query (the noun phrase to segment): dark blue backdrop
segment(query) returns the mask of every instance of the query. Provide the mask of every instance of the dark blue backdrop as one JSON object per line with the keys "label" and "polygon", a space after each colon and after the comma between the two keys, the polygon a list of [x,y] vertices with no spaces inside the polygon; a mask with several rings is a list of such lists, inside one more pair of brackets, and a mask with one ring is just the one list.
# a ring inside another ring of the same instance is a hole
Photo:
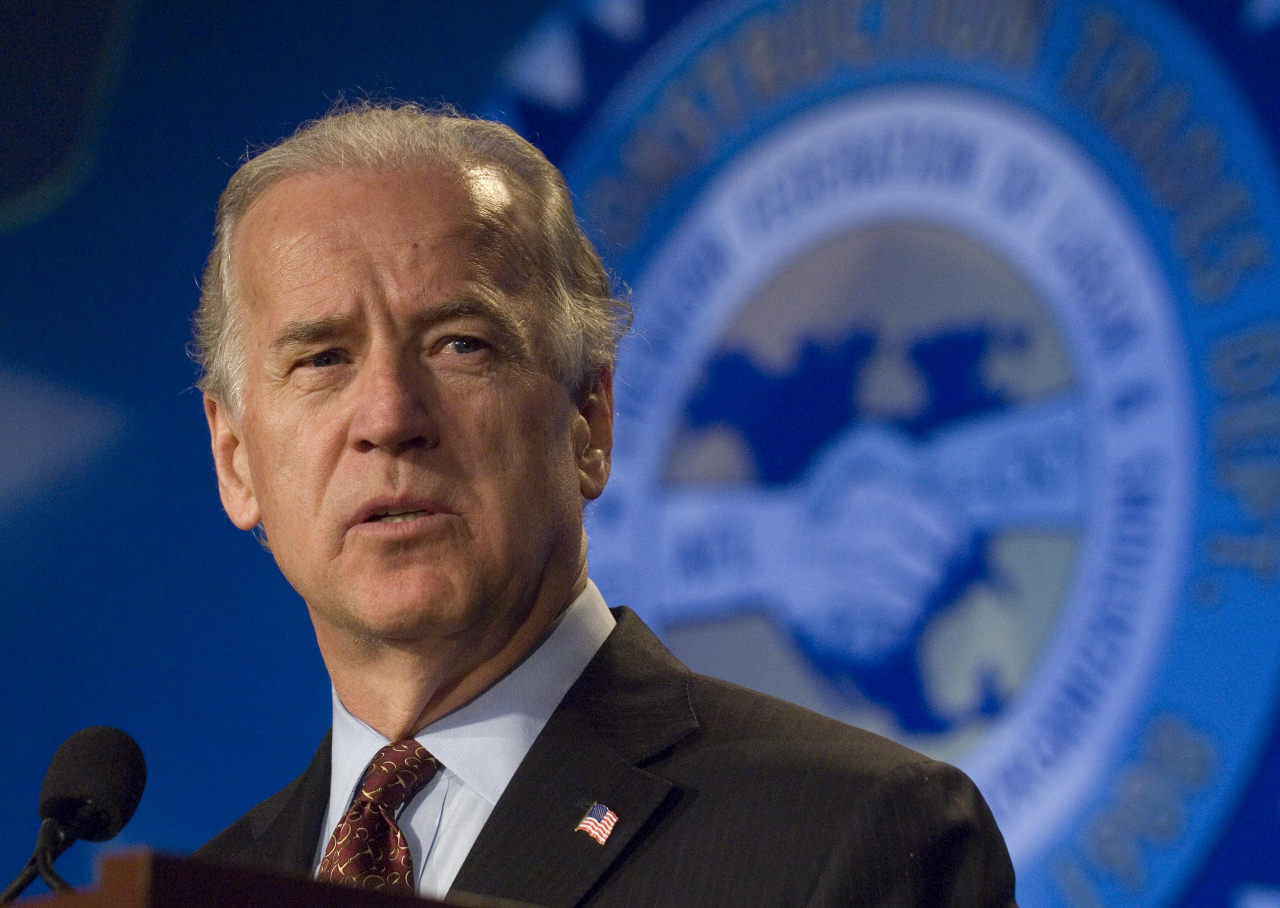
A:
{"label": "dark blue backdrop", "polygon": [[[121,840],[176,851],[192,850],[254,803],[287,782],[308,759],[328,720],[328,687],[303,606],[253,539],[229,526],[218,503],[201,406],[185,350],[217,195],[247,146],[276,139],[346,94],[449,101],[476,110],[492,92],[508,55],[547,5],[537,0],[454,4],[229,2],[217,5],[140,3],[66,5],[61,13],[5,3],[0,71],[11,89],[0,93],[0,175],[0,603],[1,753],[0,875],[18,872],[34,839],[36,792],[49,757],[63,737],[88,724],[117,724],[134,734],[148,756],[150,779],[142,805]],[[1274,731],[1246,792],[1182,903],[1233,906],[1249,886],[1280,887],[1280,744]],[[1275,150],[1280,144],[1280,29],[1269,24],[1269,4],[1183,0],[1173,4],[1232,73]],[[81,845],[61,861],[70,880],[88,880],[92,849]],[[548,120],[534,139],[564,144]],[[672,4],[652,4],[671,20],[683,12]]]}

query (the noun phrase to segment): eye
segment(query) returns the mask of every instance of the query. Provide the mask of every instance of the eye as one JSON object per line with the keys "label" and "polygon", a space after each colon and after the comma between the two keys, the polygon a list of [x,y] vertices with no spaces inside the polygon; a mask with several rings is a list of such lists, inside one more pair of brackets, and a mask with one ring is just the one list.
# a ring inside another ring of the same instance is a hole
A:
{"label": "eye", "polygon": [[343,362],[343,356],[339,351],[330,349],[321,352],[309,357],[304,360],[304,364],[316,368],[324,368],[339,365]]}
{"label": "eye", "polygon": [[488,349],[489,345],[478,338],[465,336],[451,338],[445,342],[445,347],[451,352],[458,355],[468,355],[480,352]]}

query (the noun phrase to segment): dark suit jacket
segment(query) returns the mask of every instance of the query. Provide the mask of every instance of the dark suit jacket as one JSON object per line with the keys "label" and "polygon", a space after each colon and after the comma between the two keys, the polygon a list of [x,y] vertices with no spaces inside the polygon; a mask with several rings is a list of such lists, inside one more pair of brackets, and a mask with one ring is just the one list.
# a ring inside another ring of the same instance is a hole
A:
{"label": "dark suit jacket", "polygon": [[[726,906],[1011,906],[1015,879],[1002,837],[979,793],[963,773],[869,733],[763,695],[689,672],[627,609],[616,609],[619,624],[560,704],[503,794],[450,890],[494,896],[552,908],[589,905],[640,908]],[[198,857],[309,870],[329,797],[330,748],[327,736],[307,770],[284,790],[263,802],[201,849]],[[593,801],[607,805],[619,819],[605,846],[574,828]]]}

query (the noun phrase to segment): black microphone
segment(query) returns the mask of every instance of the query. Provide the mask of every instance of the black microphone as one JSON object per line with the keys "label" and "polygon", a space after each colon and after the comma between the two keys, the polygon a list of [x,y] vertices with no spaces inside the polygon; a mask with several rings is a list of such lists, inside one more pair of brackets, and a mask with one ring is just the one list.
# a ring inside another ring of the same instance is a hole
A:
{"label": "black microphone", "polygon": [[54,754],[41,787],[39,802],[39,814],[42,820],[55,820],[75,839],[102,842],[114,837],[129,821],[140,801],[146,781],[146,765],[141,749],[130,735],[114,727],[94,726],[77,732],[64,741]]}
{"label": "black microphone", "polygon": [[140,748],[130,735],[113,727],[93,726],[74,733],[59,746],[52,759],[40,790],[39,812],[42,822],[33,856],[12,884],[0,893],[0,905],[10,904],[38,874],[57,893],[72,889],[52,868],[52,862],[77,840],[104,841],[113,837],[126,825],[140,802],[146,780],[145,760]]}

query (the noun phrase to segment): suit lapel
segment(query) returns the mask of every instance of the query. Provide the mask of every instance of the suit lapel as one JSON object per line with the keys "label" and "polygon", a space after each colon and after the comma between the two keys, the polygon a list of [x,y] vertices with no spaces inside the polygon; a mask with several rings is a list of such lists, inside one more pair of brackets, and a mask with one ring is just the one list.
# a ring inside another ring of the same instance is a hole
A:
{"label": "suit lapel", "polygon": [[[502,796],[454,882],[451,892],[487,895],[552,908],[572,908],[599,882],[631,842],[643,837],[646,824],[664,814],[681,796],[669,781],[648,772],[638,765],[692,733],[698,726],[688,696],[688,673],[628,609],[617,609],[618,625],[567,695],[541,733]],[[599,802],[617,814],[618,821],[603,845],[576,827],[593,803]]]}
{"label": "suit lapel", "polygon": [[[671,784],[632,766],[587,730],[562,720],[546,728],[503,795],[454,882],[453,891],[487,895],[550,908],[568,908],[578,903],[672,790]],[[604,845],[575,828],[594,802],[603,803],[619,817]]]}

